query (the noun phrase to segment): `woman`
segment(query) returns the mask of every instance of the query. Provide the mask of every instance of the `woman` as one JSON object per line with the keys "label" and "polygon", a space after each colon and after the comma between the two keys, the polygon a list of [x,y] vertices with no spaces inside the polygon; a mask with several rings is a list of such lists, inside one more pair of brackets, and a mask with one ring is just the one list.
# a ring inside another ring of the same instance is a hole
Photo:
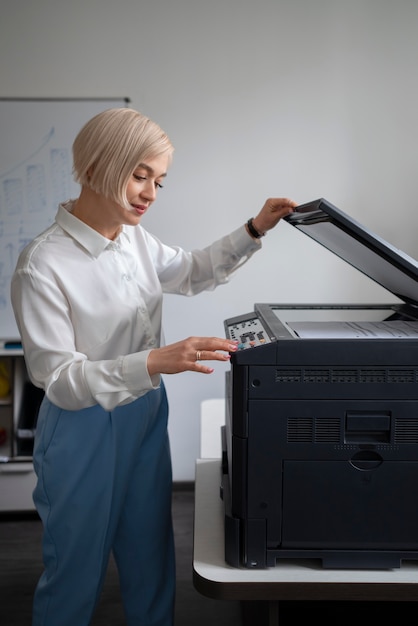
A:
{"label": "woman", "polygon": [[171,626],[173,622],[175,567],[171,513],[171,463],[167,430],[168,407],[162,375],[190,371],[209,375],[213,370],[208,361],[227,361],[237,344],[218,337],[190,337],[168,346],[163,343],[161,325],[163,293],[193,295],[228,281],[228,277],[260,248],[260,236],[275,226],[296,204],[288,199],[269,199],[253,220],[204,249],[191,252],[163,244],[139,224],[155,199],[170,166],[173,148],[168,137],[155,123],[133,109],[117,108],[97,114],[80,131],[73,144],[74,177],[82,187],[78,198],[59,205],[55,223],[31,242],[21,253],[12,281],[12,302],[32,383],[45,390],[35,437],[34,464],[37,477],[34,501],[43,523],[43,572],[34,595],[33,626],[87,626],[91,621],[102,587],[111,550],[117,564],[127,625]]}

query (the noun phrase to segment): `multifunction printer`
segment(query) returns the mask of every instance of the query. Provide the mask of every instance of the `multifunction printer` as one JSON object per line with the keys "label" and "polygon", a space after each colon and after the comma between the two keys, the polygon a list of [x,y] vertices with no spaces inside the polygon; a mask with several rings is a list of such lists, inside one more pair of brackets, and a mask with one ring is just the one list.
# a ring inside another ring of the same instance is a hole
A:
{"label": "multifunction printer", "polygon": [[323,568],[397,568],[405,560],[418,560],[418,263],[360,225],[323,198],[301,206],[285,218],[287,222],[390,291],[398,300],[392,304],[293,304],[255,303],[254,310],[224,321],[226,336],[239,342],[239,350],[231,355],[231,365],[226,375],[226,419],[222,431],[222,461],[221,492],[225,514],[225,559],[234,567],[263,568],[279,565],[280,559],[319,559]]}

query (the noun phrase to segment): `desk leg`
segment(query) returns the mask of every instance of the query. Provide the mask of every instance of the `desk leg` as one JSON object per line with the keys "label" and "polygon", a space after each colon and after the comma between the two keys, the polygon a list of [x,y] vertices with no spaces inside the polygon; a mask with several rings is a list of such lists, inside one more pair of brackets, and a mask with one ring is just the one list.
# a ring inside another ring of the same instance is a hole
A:
{"label": "desk leg", "polygon": [[279,601],[241,601],[241,614],[242,618],[241,620],[242,626],[254,626],[255,623],[258,626],[279,626]]}
{"label": "desk leg", "polygon": [[268,622],[269,626],[279,626],[279,601],[271,601],[267,604],[269,604],[268,618]]}

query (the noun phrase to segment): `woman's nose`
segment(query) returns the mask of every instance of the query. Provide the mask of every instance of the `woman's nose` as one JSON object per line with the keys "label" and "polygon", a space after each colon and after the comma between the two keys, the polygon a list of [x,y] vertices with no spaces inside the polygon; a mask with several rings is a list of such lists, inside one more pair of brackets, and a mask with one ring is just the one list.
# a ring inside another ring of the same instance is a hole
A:
{"label": "woman's nose", "polygon": [[147,181],[147,183],[143,188],[141,194],[142,195],[148,200],[154,200],[156,196],[156,189],[154,183],[151,181]]}

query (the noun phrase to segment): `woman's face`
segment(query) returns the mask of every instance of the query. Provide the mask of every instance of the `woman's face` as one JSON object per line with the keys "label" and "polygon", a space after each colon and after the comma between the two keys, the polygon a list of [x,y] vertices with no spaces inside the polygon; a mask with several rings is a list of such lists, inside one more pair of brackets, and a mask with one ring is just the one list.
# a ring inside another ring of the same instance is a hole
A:
{"label": "woman's face", "polygon": [[129,180],[126,188],[127,206],[118,203],[83,186],[79,200],[75,204],[73,211],[74,215],[111,240],[115,239],[123,225],[135,226],[139,224],[141,218],[147,211],[156,198],[158,189],[162,187],[162,182],[165,178],[170,161],[169,154],[164,154],[157,157],[148,159],[136,167]]}
{"label": "woman's face", "polygon": [[132,216],[132,221],[138,220],[144,215],[156,198],[158,190],[163,186],[162,184],[166,175],[169,164],[169,154],[162,154],[139,164],[133,173],[126,187],[126,196],[130,207],[128,211]]}

